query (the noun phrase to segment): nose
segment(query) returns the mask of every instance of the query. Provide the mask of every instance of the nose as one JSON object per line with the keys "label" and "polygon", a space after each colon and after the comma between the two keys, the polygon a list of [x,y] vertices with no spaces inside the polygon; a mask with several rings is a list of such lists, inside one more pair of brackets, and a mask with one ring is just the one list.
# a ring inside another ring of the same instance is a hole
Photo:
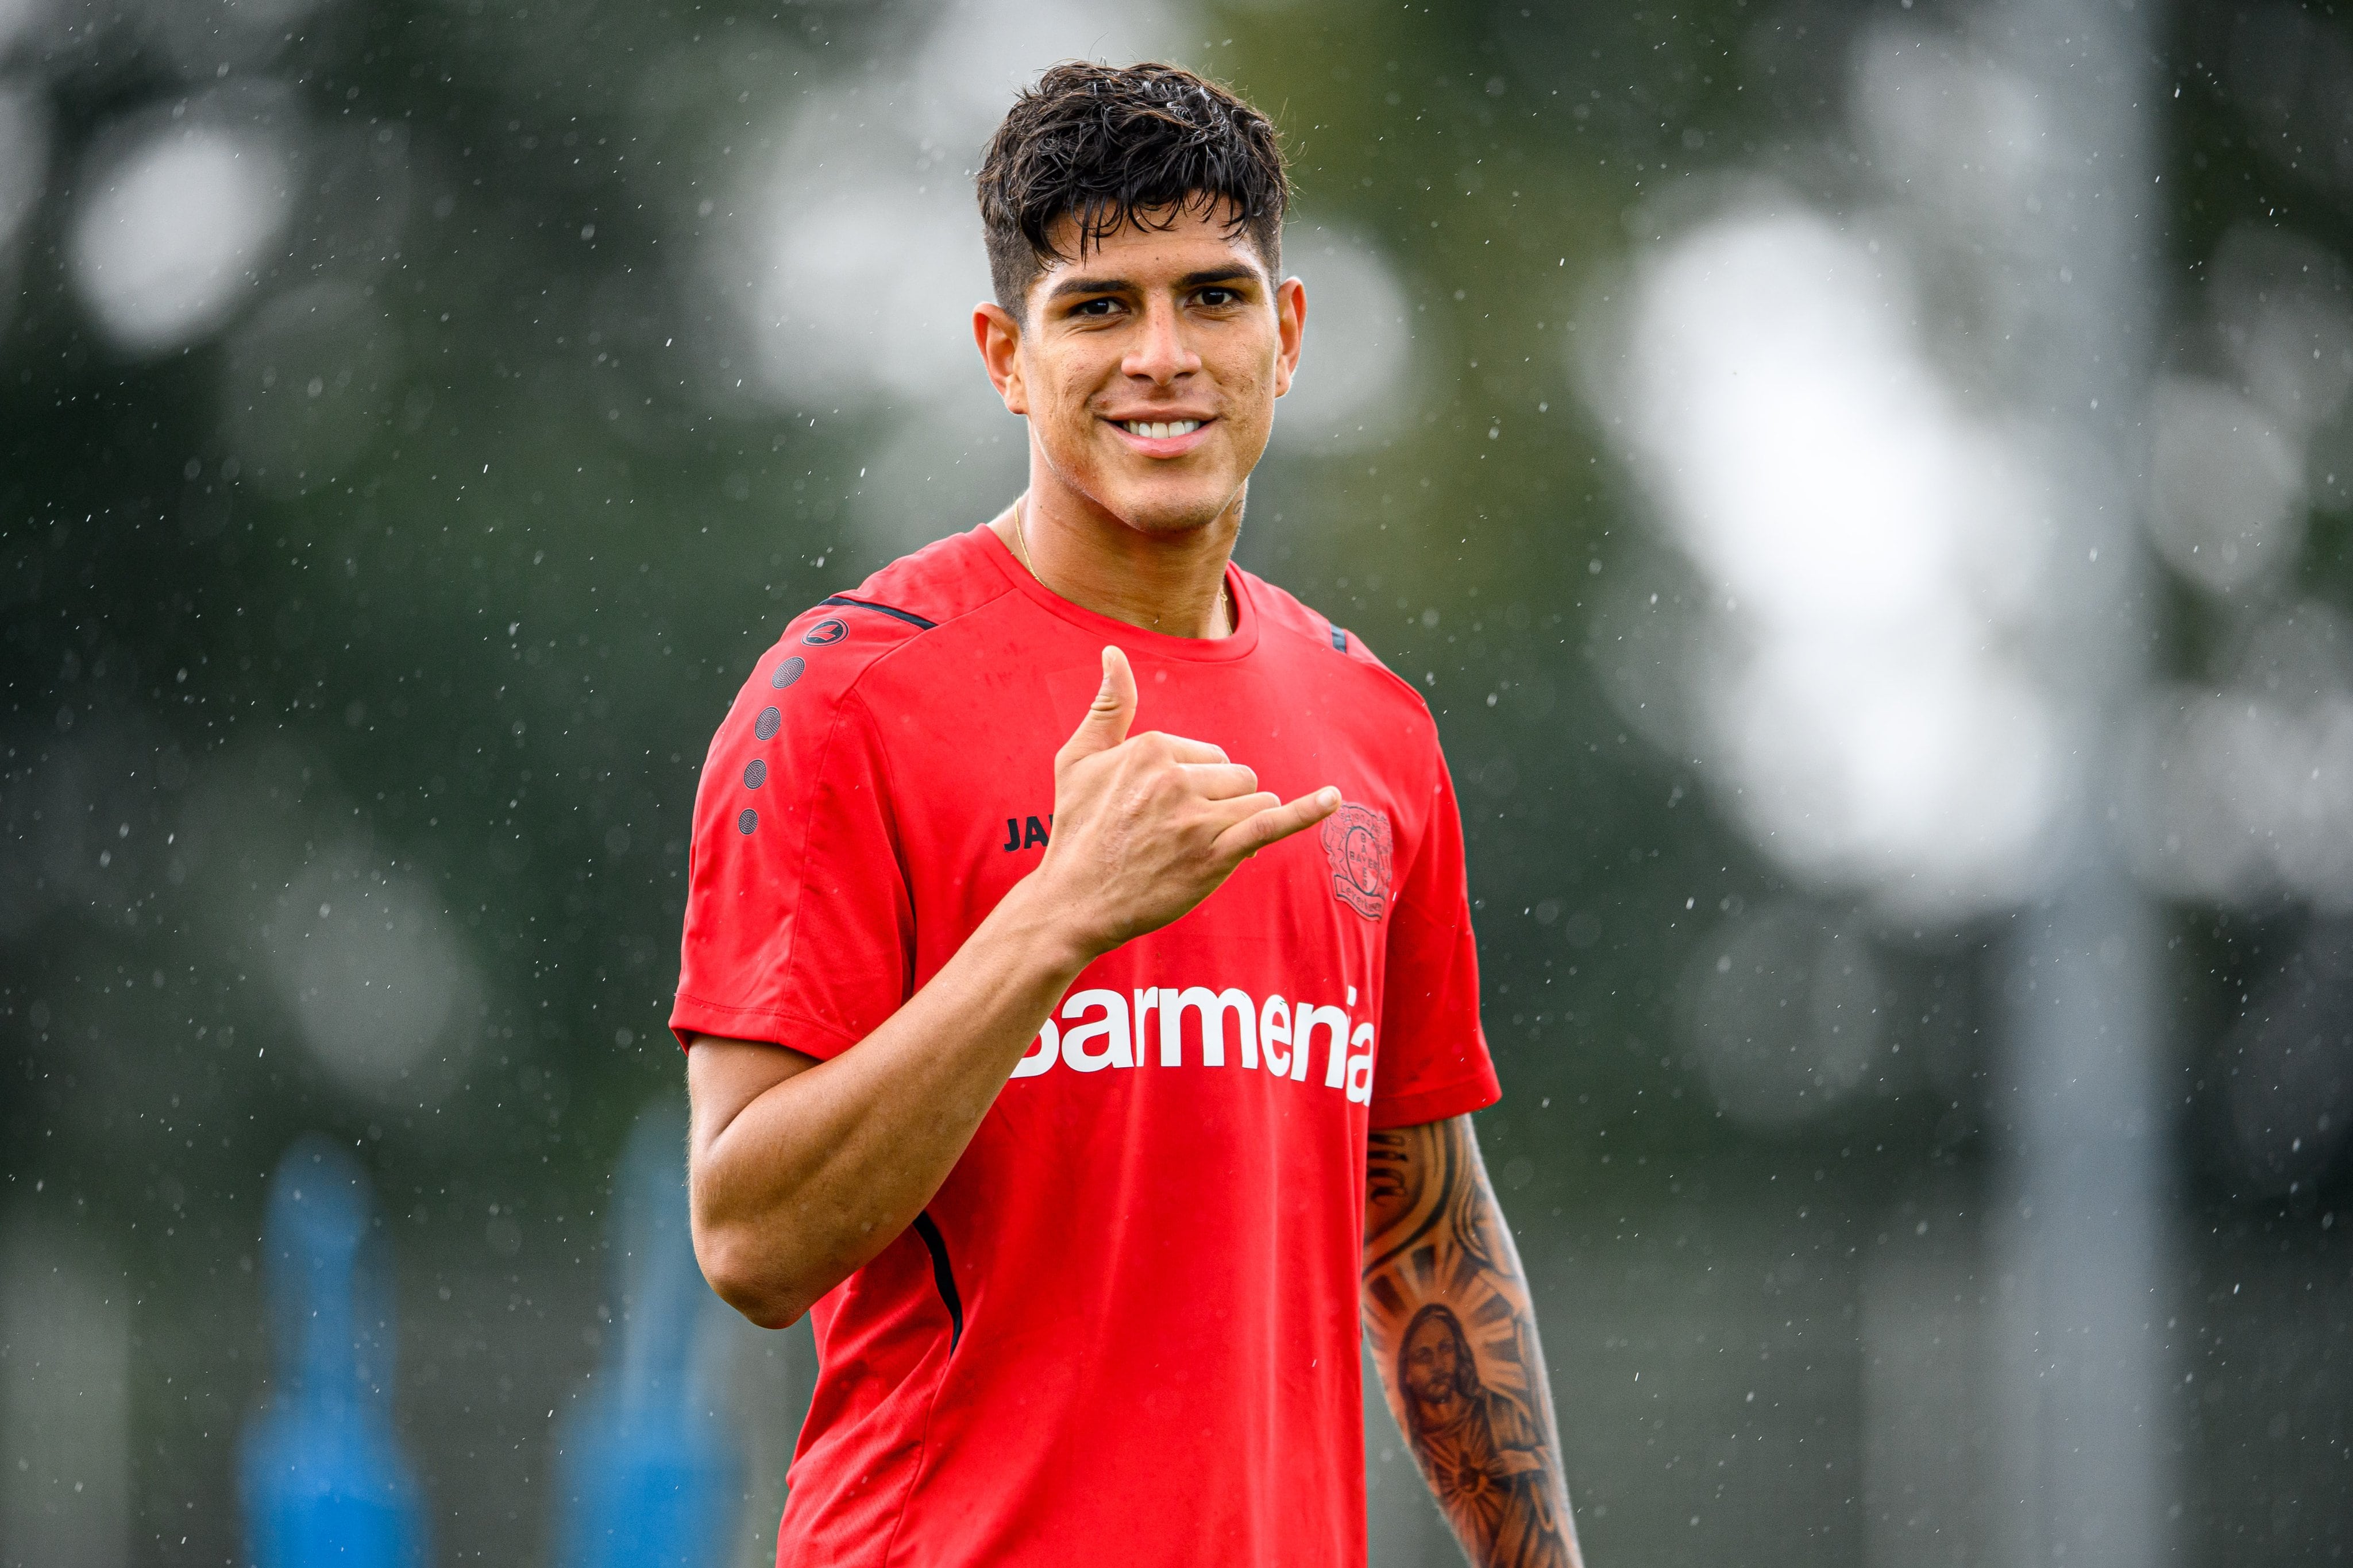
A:
{"label": "nose", "polygon": [[1187,341],[1183,321],[1175,301],[1164,296],[1151,299],[1144,311],[1139,334],[1123,358],[1122,370],[1126,375],[1164,386],[1200,368],[1201,359]]}

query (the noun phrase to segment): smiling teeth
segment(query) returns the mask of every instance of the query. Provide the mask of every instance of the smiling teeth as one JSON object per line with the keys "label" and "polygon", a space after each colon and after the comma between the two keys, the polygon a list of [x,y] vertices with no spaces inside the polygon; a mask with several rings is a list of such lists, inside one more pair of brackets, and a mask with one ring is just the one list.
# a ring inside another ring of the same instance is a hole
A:
{"label": "smiling teeth", "polygon": [[1159,422],[1123,421],[1123,427],[1132,434],[1144,438],[1160,439],[1184,436],[1198,428],[1202,422],[1198,420]]}

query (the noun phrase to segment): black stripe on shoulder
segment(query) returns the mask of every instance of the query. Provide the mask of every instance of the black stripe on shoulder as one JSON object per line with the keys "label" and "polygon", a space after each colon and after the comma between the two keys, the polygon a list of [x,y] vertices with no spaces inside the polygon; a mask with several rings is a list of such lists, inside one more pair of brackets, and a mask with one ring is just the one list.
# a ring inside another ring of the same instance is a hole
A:
{"label": "black stripe on shoulder", "polygon": [[909,611],[892,606],[837,595],[820,602],[825,606],[842,606],[864,608],[893,617],[924,630],[934,629],[936,623]]}
{"label": "black stripe on shoulder", "polygon": [[1345,651],[1347,645],[1347,633],[1335,624],[1329,624],[1329,632],[1332,646],[1335,650]]}
{"label": "black stripe on shoulder", "polygon": [[963,1314],[959,1296],[942,1235],[927,1212],[919,1212],[912,1225],[930,1253],[935,1285],[951,1319],[951,1352],[957,1347],[963,1325]]}

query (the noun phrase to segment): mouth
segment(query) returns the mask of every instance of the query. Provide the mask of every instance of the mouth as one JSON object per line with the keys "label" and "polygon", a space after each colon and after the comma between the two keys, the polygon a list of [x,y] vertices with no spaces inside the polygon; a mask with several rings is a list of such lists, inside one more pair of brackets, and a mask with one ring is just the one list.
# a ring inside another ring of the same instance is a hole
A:
{"label": "mouth", "polygon": [[1156,458],[1170,458],[1183,455],[1200,444],[1214,418],[1184,417],[1163,420],[1134,419],[1108,420],[1104,421],[1120,433],[1131,448],[1142,455]]}

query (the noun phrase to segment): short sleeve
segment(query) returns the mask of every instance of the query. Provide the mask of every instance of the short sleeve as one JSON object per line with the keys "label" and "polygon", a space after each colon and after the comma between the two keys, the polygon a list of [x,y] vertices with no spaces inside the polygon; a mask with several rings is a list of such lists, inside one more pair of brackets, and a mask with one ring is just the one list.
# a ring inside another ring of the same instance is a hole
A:
{"label": "short sleeve", "polygon": [[1481,1022],[1477,955],[1469,904],[1463,838],[1458,805],[1442,757],[1434,758],[1432,798],[1422,840],[1390,910],[1380,1043],[1376,1063],[1369,1125],[1375,1129],[1419,1124],[1482,1109],[1501,1097]]}
{"label": "short sleeve", "polygon": [[829,657],[827,648],[799,649],[789,637],[753,674],[713,740],[698,788],[679,986],[670,1025],[683,1045],[699,1034],[774,1042],[818,1058],[831,1058],[873,1031],[904,1003],[913,969],[913,914],[877,730],[855,687],[865,661]]}

